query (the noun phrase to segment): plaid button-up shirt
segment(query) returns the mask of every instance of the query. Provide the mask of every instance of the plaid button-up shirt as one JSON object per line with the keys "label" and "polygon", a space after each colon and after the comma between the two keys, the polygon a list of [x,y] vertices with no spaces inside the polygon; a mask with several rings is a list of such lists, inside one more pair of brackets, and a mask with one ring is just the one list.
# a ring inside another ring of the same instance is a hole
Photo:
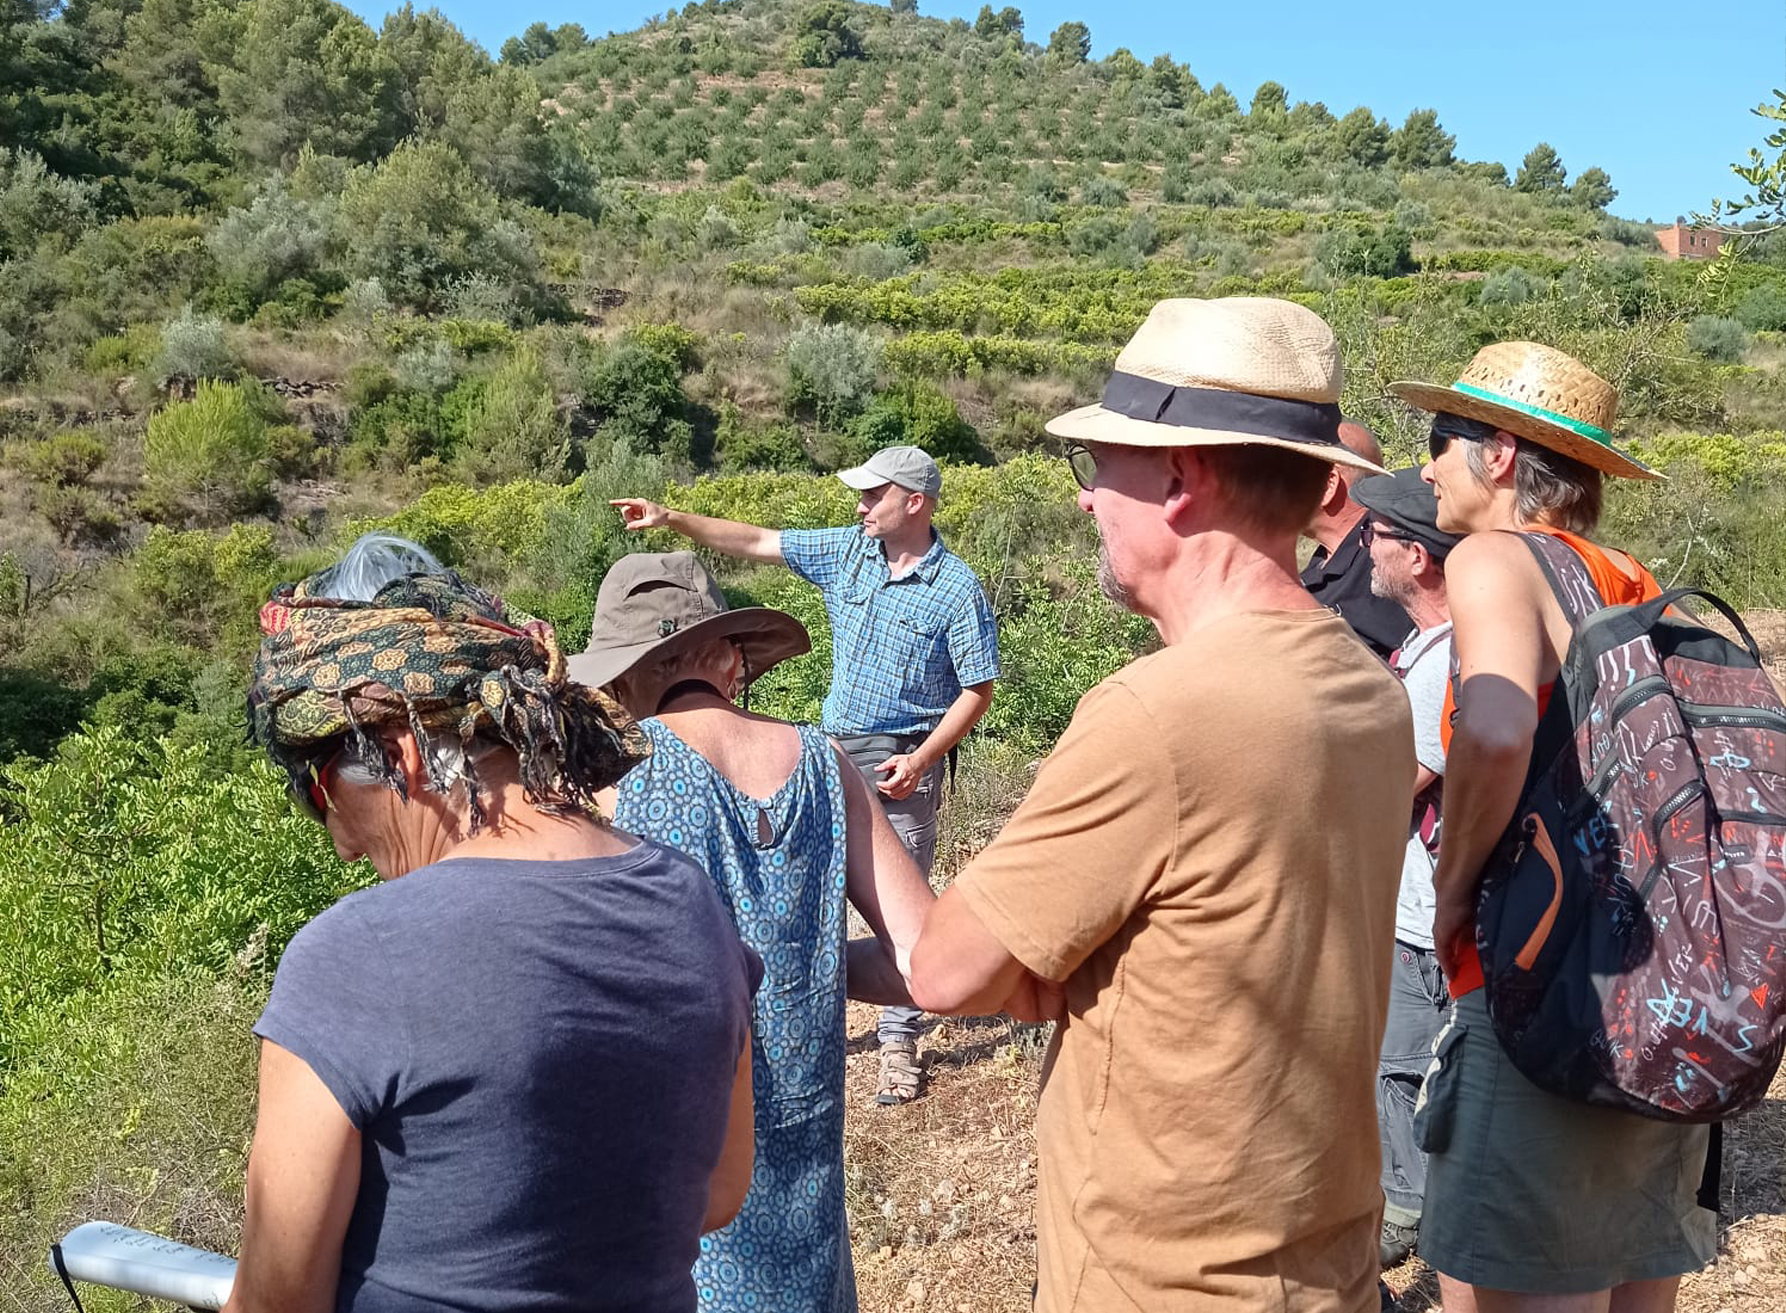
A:
{"label": "plaid button-up shirt", "polygon": [[882,544],[856,526],[819,530],[783,530],[780,536],[781,553],[788,566],[821,589],[832,629],[833,673],[822,714],[822,728],[833,735],[924,734],[935,728],[964,687],[996,679],[999,674],[996,627],[988,600],[976,574],[933,533],[932,546],[916,567],[898,579],[892,578]]}

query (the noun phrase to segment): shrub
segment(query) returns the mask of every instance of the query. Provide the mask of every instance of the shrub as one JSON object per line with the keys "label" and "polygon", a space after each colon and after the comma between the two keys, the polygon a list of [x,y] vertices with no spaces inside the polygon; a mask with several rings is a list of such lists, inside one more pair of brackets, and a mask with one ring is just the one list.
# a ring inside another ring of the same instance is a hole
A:
{"label": "shrub", "polygon": [[1100,208],[1122,208],[1128,204],[1128,191],[1119,181],[1104,174],[1094,174],[1083,183],[1080,189],[1080,202],[1085,205]]}
{"label": "shrub", "polygon": [[1692,320],[1688,326],[1686,339],[1689,349],[1708,360],[1726,363],[1740,362],[1749,342],[1749,333],[1738,319],[1709,315],[1701,315]]}
{"label": "shrub", "polygon": [[186,305],[178,316],[164,324],[160,332],[160,348],[152,371],[158,383],[165,383],[171,379],[202,380],[224,377],[233,372],[233,360],[226,343],[223,322],[215,316],[194,315],[191,305]]}
{"label": "shrub", "polygon": [[884,353],[881,341],[865,331],[845,325],[820,325],[798,328],[788,339],[786,356],[789,378],[789,399],[796,404],[810,403],[823,421],[833,423],[859,413],[870,400]]}
{"label": "shrub", "polygon": [[622,444],[637,452],[687,454],[693,430],[686,417],[687,399],[681,384],[683,353],[692,353],[692,342],[679,342],[658,330],[683,331],[667,326],[638,326],[638,336],[627,338],[599,355],[584,377],[581,403],[597,423],[603,442]]}
{"label": "shrub", "polygon": [[797,427],[787,423],[753,423],[748,421],[737,407],[728,403],[721,408],[715,439],[716,450],[721,466],[728,469],[806,470],[811,468],[811,461]]}
{"label": "shrub", "polygon": [[1339,279],[1362,276],[1389,278],[1413,271],[1410,234],[1398,225],[1391,224],[1381,229],[1362,227],[1337,227],[1323,232],[1315,245],[1315,264],[1325,273]]}
{"label": "shrub", "polygon": [[441,142],[409,142],[397,147],[376,164],[351,169],[339,204],[339,224],[346,250],[347,273],[353,278],[377,279],[386,294],[407,305],[433,310],[456,279],[481,272],[509,287],[523,304],[538,296],[539,259],[531,236],[502,214],[495,195],[454,150]]}
{"label": "shrub", "polygon": [[877,282],[898,276],[908,271],[914,260],[907,247],[889,242],[865,242],[847,248],[841,262],[845,271],[854,276]]}
{"label": "shrub", "polygon": [[1523,304],[1538,295],[1541,289],[1537,280],[1519,266],[1510,266],[1490,274],[1482,281],[1479,298],[1480,304],[1487,306]]}
{"label": "shrub", "polygon": [[1753,331],[1786,331],[1786,289],[1777,284],[1767,284],[1753,289],[1738,303],[1734,311],[1734,318]]}
{"label": "shrub", "polygon": [[0,261],[29,254],[44,237],[57,238],[58,244],[67,242],[95,221],[98,189],[92,184],[52,173],[36,153],[0,147]]}
{"label": "shrub", "polygon": [[465,436],[456,453],[455,469],[463,479],[478,486],[524,479],[561,480],[564,476],[569,454],[569,437],[536,352],[524,347],[490,377],[468,419]]}
{"label": "shrub", "polygon": [[0,771],[11,824],[0,828],[0,1072],[16,1067],[52,1032],[59,1007],[110,980],[158,975],[189,966],[221,971],[252,938],[275,956],[306,919],[363,878],[337,860],[325,831],[297,814],[268,766],[218,779],[207,777],[202,750],[136,740],[115,725],[86,730],[63,743],[52,761]]}
{"label": "shrub", "polygon": [[736,246],[740,239],[739,227],[718,205],[710,205],[704,213],[696,229],[696,238],[702,247],[709,250],[725,250]]}
{"label": "shrub", "polygon": [[90,433],[66,432],[24,448],[16,457],[17,463],[33,480],[58,487],[84,485],[107,459],[108,449],[105,443]]}
{"label": "shrub", "polygon": [[850,425],[852,433],[868,448],[877,449],[891,445],[910,444],[919,446],[937,458],[969,462],[983,460],[986,454],[973,427],[963,420],[953,399],[930,384],[908,382],[882,395]]}
{"label": "shrub", "polygon": [[286,279],[307,275],[321,267],[329,249],[331,216],[329,203],[304,199],[290,193],[280,175],[272,175],[248,206],[231,209],[205,239],[221,275],[257,299]]}
{"label": "shrub", "polygon": [[193,400],[172,405],[151,417],[144,442],[146,480],[152,493],[186,505],[203,521],[219,520],[263,504],[270,490],[270,455],[267,430],[270,399],[258,385],[200,382]]}

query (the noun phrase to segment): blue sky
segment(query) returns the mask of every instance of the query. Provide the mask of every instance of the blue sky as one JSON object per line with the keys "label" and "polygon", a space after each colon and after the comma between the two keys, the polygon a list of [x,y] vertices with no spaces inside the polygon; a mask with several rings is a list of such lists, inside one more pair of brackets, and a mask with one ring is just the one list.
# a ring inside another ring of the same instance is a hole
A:
{"label": "blue sky", "polygon": [[[1220,80],[1246,104],[1261,81],[1278,80],[1295,100],[1321,100],[1338,115],[1362,103],[1397,125],[1415,107],[1435,107],[1463,158],[1501,160],[1512,172],[1532,145],[1547,139],[1558,151],[1571,176],[1592,164],[1608,170],[1620,194],[1610,209],[1623,217],[1665,222],[1739,189],[1727,166],[1761,144],[1764,124],[1748,112],[1786,82],[1786,1],[1742,0],[1737,5],[1655,0],[1506,0],[1474,5],[1451,0],[1389,0],[1353,5],[1305,0],[1230,5],[1181,0],[1054,0],[1020,4],[1028,40],[1042,42],[1058,23],[1075,18],[1091,27],[1095,58],[1124,45],[1145,61],[1164,51],[1188,65],[1206,87]],[[629,0],[598,6],[559,0],[438,0],[443,13],[491,50],[532,21],[579,22],[593,35],[633,29],[657,9]],[[921,14],[973,18],[980,0],[918,0]],[[390,4],[349,1],[376,26]]]}

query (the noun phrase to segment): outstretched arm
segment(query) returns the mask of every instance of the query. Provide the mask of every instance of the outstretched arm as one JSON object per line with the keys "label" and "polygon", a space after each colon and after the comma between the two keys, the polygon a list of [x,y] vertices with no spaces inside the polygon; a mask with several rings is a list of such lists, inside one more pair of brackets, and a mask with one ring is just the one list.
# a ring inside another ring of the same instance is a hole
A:
{"label": "outstretched arm", "polygon": [[908,983],[911,953],[935,895],[896,835],[882,808],[872,799],[858,769],[841,750],[836,749],[846,802],[846,895],[872,931],[875,938],[849,941],[847,964],[847,991],[850,998],[873,1003],[911,1005]]}
{"label": "outstretched arm", "polygon": [[247,1172],[246,1214],[240,1262],[225,1313],[278,1310],[282,1313],[325,1313],[334,1309],[344,1238],[359,1187],[361,1136],[328,1088],[303,1060],[271,1041],[261,1041],[258,1117]]}
{"label": "outstretched arm", "polygon": [[730,556],[770,564],[784,564],[780,531],[738,522],[673,510],[660,504],[637,498],[619,498],[609,502],[621,512],[626,529],[633,531],[666,527],[703,546]]}

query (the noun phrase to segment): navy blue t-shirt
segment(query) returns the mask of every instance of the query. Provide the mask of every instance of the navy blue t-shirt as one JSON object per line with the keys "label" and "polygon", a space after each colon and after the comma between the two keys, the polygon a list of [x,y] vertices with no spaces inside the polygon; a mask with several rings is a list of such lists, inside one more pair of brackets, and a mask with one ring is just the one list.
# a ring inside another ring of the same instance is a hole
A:
{"label": "navy blue t-shirt", "polygon": [[256,1033],[306,1061],[362,1133],[362,1180],[345,1243],[337,1309],[359,1313],[420,1313],[424,1310],[611,1310],[615,1313],[685,1313],[696,1306],[690,1271],[728,1116],[730,1091],[762,966],[738,937],[705,871],[673,851],[646,841],[619,857],[552,862],[464,859],[441,862],[347,897],[303,928],[286,950]]}

